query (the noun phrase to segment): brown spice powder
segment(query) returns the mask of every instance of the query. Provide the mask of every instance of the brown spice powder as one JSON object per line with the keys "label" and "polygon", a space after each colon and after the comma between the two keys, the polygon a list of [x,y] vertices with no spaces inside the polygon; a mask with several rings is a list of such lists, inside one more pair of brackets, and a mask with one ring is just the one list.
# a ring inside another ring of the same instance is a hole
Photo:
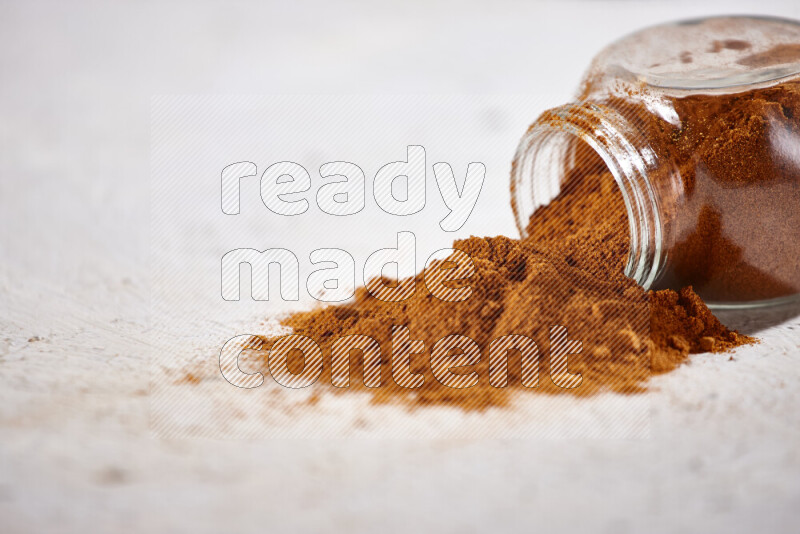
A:
{"label": "brown spice powder", "polygon": [[[324,353],[323,374],[315,385],[339,393],[350,391],[368,392],[375,402],[401,402],[412,406],[445,405],[471,410],[508,405],[513,395],[526,392],[567,393],[584,396],[602,391],[633,393],[643,391],[650,374],[671,371],[693,352],[719,352],[754,340],[723,327],[690,287],[679,291],[646,292],[623,274],[628,248],[627,217],[622,198],[610,174],[599,167],[571,174],[558,197],[532,215],[526,240],[475,237],[455,242],[453,246],[471,256],[476,273],[464,282],[472,288],[471,297],[458,303],[439,300],[428,291],[422,274],[416,276],[417,291],[403,302],[385,302],[374,297],[364,288],[358,288],[354,302],[291,315],[282,323],[317,342]],[[454,334],[468,336],[482,349],[480,362],[454,371],[458,374],[478,373],[478,384],[464,390],[443,386],[431,372],[431,348],[438,339]],[[492,340],[510,334],[521,334],[533,339],[541,350],[539,387],[523,387],[520,351],[508,351],[507,387],[492,386],[486,348]],[[368,335],[379,342],[381,349],[381,387],[365,388],[362,351],[351,350],[349,388],[331,387],[331,346],[337,338],[353,334]],[[557,387],[549,377],[549,328],[554,325],[566,326],[570,339],[581,340],[581,351],[569,356],[569,372],[582,374],[582,384],[573,390]],[[425,377],[422,386],[412,389],[398,385],[391,376],[392,325],[407,327],[412,339],[424,341],[425,350],[411,358],[411,371]],[[296,350],[287,360],[290,372],[303,371],[303,354]],[[263,339],[263,349],[269,349],[276,339]]]}
{"label": "brown spice powder", "polygon": [[[452,245],[472,258],[475,274],[451,287],[470,285],[473,294],[463,302],[444,302],[429,293],[422,274],[415,276],[416,292],[407,300],[398,303],[379,300],[363,287],[357,290],[354,302],[291,315],[282,324],[316,341],[324,353],[323,372],[316,385],[337,393],[367,391],[376,402],[456,406],[466,410],[508,405],[516,393],[537,392],[587,395],[602,391],[633,393],[643,390],[650,375],[668,372],[686,360],[690,353],[724,351],[755,340],[722,326],[692,287],[647,292],[623,275],[629,249],[626,211],[613,179],[597,157],[584,153],[566,174],[558,197],[532,214],[524,240],[472,237]],[[683,97],[663,96],[663,103],[680,119],[677,124],[658,116],[631,91],[630,98],[612,97],[602,103],[619,111],[642,132],[658,157],[675,165],[680,181],[678,198],[663,197],[666,232],[670,240],[670,265],[663,283],[674,288],[693,283],[706,298],[726,301],[766,299],[797,293],[800,215],[800,174],[795,163],[800,160],[800,84],[797,80],[733,94],[699,94]],[[455,334],[469,337],[481,347],[481,361],[455,371],[464,376],[477,372],[478,384],[465,390],[443,386],[431,372],[431,348],[438,339]],[[518,333],[533,338],[541,350],[539,387],[524,387],[520,354],[509,351],[507,387],[492,386],[486,348],[494,338]],[[353,333],[377,339],[381,349],[381,387],[368,389],[364,384],[362,351],[351,350],[349,387],[331,387],[331,345],[339,338]],[[571,338],[581,340],[581,351],[569,356],[569,370],[583,378],[580,388],[561,389],[549,379],[548,332],[551,325],[567,326]],[[411,359],[411,371],[425,378],[420,388],[401,387],[391,377],[392,326],[407,326],[412,338],[423,342],[425,349]],[[741,59],[740,64],[755,67],[797,60],[800,45],[786,44]],[[739,40],[714,41],[709,52],[751,49],[751,43]],[[297,350],[287,359],[290,372],[300,373],[304,357]],[[583,89],[585,98],[599,81],[590,75]],[[263,338],[261,349],[269,349],[277,339]],[[691,53],[685,52],[680,60],[691,63]],[[675,184],[654,184],[665,191]]]}
{"label": "brown spice powder", "polygon": [[681,122],[672,124],[637,101],[637,92],[632,90],[631,99],[611,99],[608,105],[622,112],[631,123],[636,124],[660,160],[672,163],[680,180],[678,188],[671,184],[667,174],[651,178],[661,192],[670,264],[662,283],[663,287],[679,287],[691,284],[705,300],[726,302],[762,300],[788,296],[800,292],[800,242],[797,238],[800,224],[800,81],[788,81],[776,85],[730,94],[699,94],[682,97],[663,96],[663,106],[672,109]]}

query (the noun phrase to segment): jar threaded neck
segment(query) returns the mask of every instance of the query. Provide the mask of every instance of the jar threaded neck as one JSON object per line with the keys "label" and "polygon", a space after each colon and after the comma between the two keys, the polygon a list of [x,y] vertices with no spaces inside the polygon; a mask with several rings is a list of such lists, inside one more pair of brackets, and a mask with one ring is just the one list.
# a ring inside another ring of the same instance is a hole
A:
{"label": "jar threaded neck", "polygon": [[664,236],[663,223],[656,194],[649,177],[652,168],[658,164],[658,159],[644,139],[618,111],[596,103],[586,102],[569,104],[546,111],[528,130],[519,145],[512,165],[511,182],[511,201],[516,223],[522,237],[527,237],[526,227],[530,216],[538,207],[548,204],[560,191],[568,156],[568,142],[576,138],[584,142],[600,157],[611,173],[622,194],[627,213],[630,236],[629,256],[624,273],[647,290],[656,282],[666,263],[666,248],[663,243]]}

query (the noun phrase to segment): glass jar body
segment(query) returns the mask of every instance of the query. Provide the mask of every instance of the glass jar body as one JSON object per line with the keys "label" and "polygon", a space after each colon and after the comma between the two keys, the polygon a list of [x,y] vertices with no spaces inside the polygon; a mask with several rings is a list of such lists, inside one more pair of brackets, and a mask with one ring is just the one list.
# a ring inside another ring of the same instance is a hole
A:
{"label": "glass jar body", "polygon": [[[575,102],[543,113],[533,124],[519,146],[512,173],[512,204],[523,236],[531,213],[557,195],[566,175],[602,164],[611,172],[624,197],[629,222],[630,252],[626,273],[647,288],[692,286],[706,301],[718,306],[753,306],[796,298],[800,292],[800,63],[800,26],[793,22],[768,19],[728,18],[667,25],[639,32],[607,48],[594,60]],[[776,31],[786,42],[774,42]],[[730,38],[745,34],[748,40]]]}

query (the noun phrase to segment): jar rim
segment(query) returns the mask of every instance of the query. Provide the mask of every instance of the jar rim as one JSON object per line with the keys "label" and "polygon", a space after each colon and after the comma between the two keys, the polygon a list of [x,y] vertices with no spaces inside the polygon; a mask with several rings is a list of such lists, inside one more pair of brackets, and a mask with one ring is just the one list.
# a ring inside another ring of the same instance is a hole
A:
{"label": "jar rim", "polygon": [[617,112],[604,106],[589,103],[577,104],[573,103],[550,110],[542,115],[528,130],[521,140],[514,158],[511,175],[511,204],[518,230],[522,238],[527,237],[526,225],[530,216],[538,207],[548,204],[559,192],[564,170],[566,138],[576,138],[588,145],[605,163],[621,192],[628,217],[630,244],[625,274],[646,289],[651,288],[663,272],[666,262],[663,223],[655,191],[648,177],[648,167],[656,158],[647,144],[642,142],[625,119]]}

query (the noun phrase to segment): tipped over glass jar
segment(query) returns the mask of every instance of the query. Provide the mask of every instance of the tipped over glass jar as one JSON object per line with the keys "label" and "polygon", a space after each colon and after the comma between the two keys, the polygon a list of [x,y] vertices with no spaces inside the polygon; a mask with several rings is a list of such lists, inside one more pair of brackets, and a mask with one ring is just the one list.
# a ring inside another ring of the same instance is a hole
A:
{"label": "tipped over glass jar", "polygon": [[608,46],[595,57],[573,102],[544,112],[530,127],[518,146],[511,177],[512,205],[520,233],[526,238],[531,214],[554,199],[574,171],[602,166],[611,172],[624,200],[630,236],[626,274],[646,288],[679,288],[690,284],[706,302],[717,307],[761,306],[797,299],[800,294],[800,22],[776,18],[716,17],[662,25],[639,31]]}

